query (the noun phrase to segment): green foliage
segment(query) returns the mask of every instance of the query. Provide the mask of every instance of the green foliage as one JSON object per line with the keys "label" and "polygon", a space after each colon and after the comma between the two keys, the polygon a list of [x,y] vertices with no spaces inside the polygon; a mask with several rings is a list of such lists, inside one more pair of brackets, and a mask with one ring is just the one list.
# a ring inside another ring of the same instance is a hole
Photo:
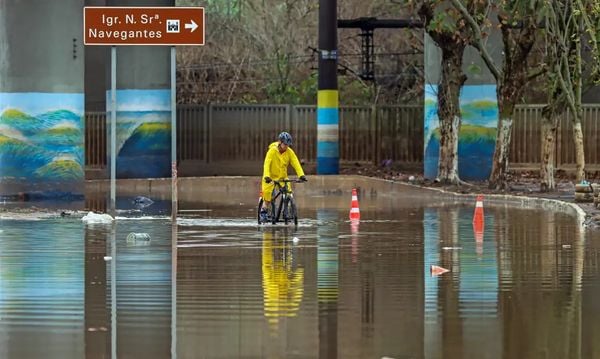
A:
{"label": "green foliage", "polygon": [[347,105],[364,105],[371,104],[374,98],[375,91],[373,86],[366,86],[364,83],[356,81],[350,78],[343,78],[339,80],[340,99],[340,103]]}
{"label": "green foliage", "polygon": [[269,102],[281,104],[309,104],[316,103],[318,87],[317,76],[315,73],[300,81],[293,81],[284,86],[277,82],[269,82],[265,88],[265,94],[269,101]]}
{"label": "green foliage", "polygon": [[475,75],[478,75],[482,73],[482,68],[476,64],[472,63],[473,64],[469,64],[467,69],[468,73]]}
{"label": "green foliage", "polygon": [[452,14],[448,12],[443,11],[436,13],[431,21],[428,25],[427,30],[430,31],[434,31],[440,33],[455,33],[457,29],[457,18],[452,15]]}

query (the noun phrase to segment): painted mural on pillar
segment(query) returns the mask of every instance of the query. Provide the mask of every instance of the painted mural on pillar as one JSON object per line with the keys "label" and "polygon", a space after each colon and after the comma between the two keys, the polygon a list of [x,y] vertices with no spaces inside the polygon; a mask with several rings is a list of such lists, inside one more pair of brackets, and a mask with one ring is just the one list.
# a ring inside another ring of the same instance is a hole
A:
{"label": "painted mural on pillar", "polygon": [[[171,124],[170,126],[171,116],[170,90],[117,90],[117,140],[116,144],[117,158],[117,178],[153,178],[170,177],[171,173]],[[110,91],[107,91],[107,120],[110,121]],[[106,126],[110,129],[110,123]]]}
{"label": "painted mural on pillar", "polygon": [[[459,175],[463,180],[484,180],[488,178],[491,172],[493,155],[495,146],[498,109],[496,95],[496,85],[464,85],[460,97],[460,102],[462,118],[462,124],[459,137],[458,159]],[[436,179],[439,153],[439,122],[437,110],[437,85],[427,84],[425,89],[424,128],[425,137],[424,142],[424,174],[427,179]]]}
{"label": "painted mural on pillar", "polygon": [[84,177],[84,94],[52,93],[0,93],[0,177],[2,181],[28,182],[33,185],[37,182],[66,182],[83,181]]}

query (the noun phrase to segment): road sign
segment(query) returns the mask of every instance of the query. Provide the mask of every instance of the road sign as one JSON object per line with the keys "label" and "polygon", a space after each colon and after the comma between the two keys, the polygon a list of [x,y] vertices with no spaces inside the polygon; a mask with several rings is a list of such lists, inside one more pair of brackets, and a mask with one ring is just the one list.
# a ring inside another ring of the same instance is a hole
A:
{"label": "road sign", "polygon": [[200,7],[84,7],[84,45],[204,45],[205,39],[205,17],[204,8]]}

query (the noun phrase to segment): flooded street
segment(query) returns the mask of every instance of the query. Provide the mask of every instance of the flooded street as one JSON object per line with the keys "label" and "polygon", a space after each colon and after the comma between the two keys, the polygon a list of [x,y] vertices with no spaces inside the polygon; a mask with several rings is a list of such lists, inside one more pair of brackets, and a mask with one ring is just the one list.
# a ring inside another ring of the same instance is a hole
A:
{"label": "flooded street", "polygon": [[[317,200],[311,205],[300,201],[301,220],[298,228],[279,226],[256,227],[252,205],[185,206],[175,232],[168,219],[121,219],[112,225],[84,225],[77,217],[42,220],[0,220],[0,358],[385,358],[600,358],[600,301],[599,236],[580,236],[575,219],[567,215],[530,210],[486,207],[484,233],[473,233],[473,205],[436,206],[369,199],[361,201],[362,222],[353,226],[348,219],[348,197]],[[439,276],[431,276],[430,265],[445,267],[451,271]],[[149,233],[151,240],[126,238],[131,233]]]}

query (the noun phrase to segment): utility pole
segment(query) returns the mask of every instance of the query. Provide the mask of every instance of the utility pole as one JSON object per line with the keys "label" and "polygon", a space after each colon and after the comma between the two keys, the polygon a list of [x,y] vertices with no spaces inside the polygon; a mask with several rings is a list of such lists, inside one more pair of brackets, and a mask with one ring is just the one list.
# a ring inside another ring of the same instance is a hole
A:
{"label": "utility pole", "polygon": [[339,174],[339,103],[337,73],[337,0],[320,0],[319,15],[319,31],[318,35],[319,53],[318,88],[317,117],[317,174]]}

